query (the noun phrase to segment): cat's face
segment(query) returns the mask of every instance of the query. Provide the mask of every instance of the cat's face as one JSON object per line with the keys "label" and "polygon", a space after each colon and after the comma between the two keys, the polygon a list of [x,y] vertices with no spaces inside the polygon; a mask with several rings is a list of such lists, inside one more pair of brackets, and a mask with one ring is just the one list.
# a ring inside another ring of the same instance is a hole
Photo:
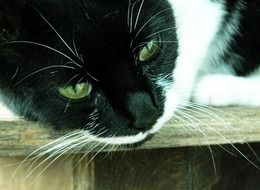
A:
{"label": "cat's face", "polygon": [[3,98],[10,102],[13,109],[26,117],[49,123],[58,128],[64,128],[83,129],[99,141],[115,144],[125,144],[138,142],[143,140],[165,122],[165,109],[166,95],[173,82],[172,74],[177,53],[177,47],[173,15],[170,5],[166,0],[78,0],[38,1],[6,0],[1,4],[6,4],[1,10],[0,21],[1,39],[2,43],[0,52],[1,72],[0,84],[2,89]]}

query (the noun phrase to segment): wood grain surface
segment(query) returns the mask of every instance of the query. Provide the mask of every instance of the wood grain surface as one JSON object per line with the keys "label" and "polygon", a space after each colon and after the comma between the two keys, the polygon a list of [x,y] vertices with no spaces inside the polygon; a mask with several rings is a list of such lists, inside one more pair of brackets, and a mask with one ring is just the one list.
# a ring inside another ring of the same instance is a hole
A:
{"label": "wood grain surface", "polygon": [[[178,114],[155,135],[143,144],[135,148],[138,149],[148,149],[172,147],[186,147],[193,146],[214,145],[218,144],[243,143],[260,142],[260,108],[233,107],[217,109],[213,108],[203,108],[199,107],[192,110],[183,110],[183,113]],[[38,148],[60,137],[69,131],[56,131],[51,127],[42,124],[15,118],[11,120],[9,117],[8,121],[4,120],[0,121],[0,156],[13,156],[26,155]],[[108,147],[104,150],[110,150],[111,147]],[[99,146],[94,150],[100,150]],[[89,148],[87,145],[85,149]],[[122,146],[120,149],[124,149]]]}
{"label": "wood grain surface", "polygon": [[[75,156],[70,155],[61,157],[54,162],[43,157],[34,162],[34,161],[23,162],[24,158],[20,157],[13,158],[9,157],[0,157],[0,189],[3,190],[95,190],[203,190],[210,189],[220,177],[215,175],[210,152],[204,149],[190,148],[177,148],[175,149],[126,151],[128,152],[119,151],[112,154],[108,154],[104,152],[97,155],[92,160],[93,155],[84,156],[82,153]],[[215,155],[215,160],[216,166],[219,166],[219,155]]]}

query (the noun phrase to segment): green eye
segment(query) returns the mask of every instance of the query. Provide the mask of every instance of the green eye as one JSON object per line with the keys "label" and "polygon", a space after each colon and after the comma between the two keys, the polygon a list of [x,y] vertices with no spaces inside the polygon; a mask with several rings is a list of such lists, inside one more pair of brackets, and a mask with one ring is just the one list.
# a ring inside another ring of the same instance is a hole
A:
{"label": "green eye", "polygon": [[148,42],[146,46],[142,48],[139,54],[139,61],[143,62],[144,61],[148,61],[155,57],[156,56],[159,50],[160,46],[160,44],[158,40],[157,41],[155,40],[150,40],[152,41]]}
{"label": "green eye", "polygon": [[92,85],[88,82],[84,82],[86,83],[80,83],[76,85],[67,85],[69,86],[59,88],[58,91],[60,95],[66,98],[74,100],[79,100],[84,98],[90,95],[90,94],[92,90]]}

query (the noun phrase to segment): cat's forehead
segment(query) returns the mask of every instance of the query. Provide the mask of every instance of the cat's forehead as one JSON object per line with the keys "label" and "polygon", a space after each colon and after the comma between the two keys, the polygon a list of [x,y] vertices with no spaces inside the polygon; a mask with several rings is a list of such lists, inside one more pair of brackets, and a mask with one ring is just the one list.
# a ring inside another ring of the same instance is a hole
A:
{"label": "cat's forehead", "polygon": [[[101,59],[112,59],[117,60],[122,54],[122,58],[126,58],[130,57],[142,47],[151,40],[157,40],[159,35],[163,36],[162,40],[171,40],[173,35],[169,33],[172,29],[174,24],[173,13],[170,5],[167,0],[79,0],[75,1],[69,0],[47,0],[43,1],[33,0],[22,1],[18,0],[16,12],[19,16],[18,22],[14,24],[19,32],[18,37],[25,40],[44,44],[53,47],[65,48],[66,51],[67,44],[64,47],[64,41],[71,46],[75,46],[91,62],[100,62]],[[168,36],[164,35],[168,33]]]}
{"label": "cat's forehead", "polygon": [[[73,3],[76,5],[66,6],[71,8],[70,12],[74,15],[74,19],[79,19],[80,16],[85,20],[91,21],[93,25],[103,25],[112,27],[116,28],[116,27],[124,25],[130,28],[134,29],[138,27],[138,24],[147,25],[159,20],[167,15],[171,15],[171,8],[169,3],[165,0],[105,0],[84,0]],[[73,1],[68,1],[69,5]]]}
{"label": "cat's forehead", "polygon": [[[66,29],[66,36],[73,29],[77,38],[82,39],[80,43],[87,43],[88,47],[99,48],[100,52],[107,45],[110,47],[121,49],[122,46],[129,45],[134,38],[137,43],[148,41],[147,37],[154,33],[156,33],[169,27],[172,23],[172,9],[166,0],[88,0],[76,1],[73,5],[71,0],[65,2],[68,3],[72,6],[64,5],[64,7],[71,7],[67,10],[62,10],[63,20],[70,20],[70,22],[60,24]],[[68,14],[68,17],[63,16]],[[106,51],[110,51],[107,48]]]}
{"label": "cat's forehead", "polygon": [[[164,4],[168,4],[167,1],[168,0],[81,0],[80,3],[81,5],[89,10],[98,10],[99,14],[100,13],[110,14],[107,12],[115,13],[119,11],[121,11],[125,12],[125,10],[130,11],[140,10],[141,11],[140,9],[152,10],[156,8],[161,6],[162,7],[166,5]],[[69,1],[67,2],[71,2],[73,1]]]}

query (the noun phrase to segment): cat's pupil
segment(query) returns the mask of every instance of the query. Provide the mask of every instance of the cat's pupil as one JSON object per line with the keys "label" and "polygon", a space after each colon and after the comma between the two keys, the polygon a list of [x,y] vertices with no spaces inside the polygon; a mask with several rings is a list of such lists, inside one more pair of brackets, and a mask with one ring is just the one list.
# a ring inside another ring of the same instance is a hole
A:
{"label": "cat's pupil", "polygon": [[89,96],[92,90],[92,85],[88,82],[84,82],[86,83],[81,83],[74,85],[67,85],[69,86],[59,88],[58,91],[61,96],[65,98],[77,100],[80,100]]}
{"label": "cat's pupil", "polygon": [[152,40],[148,42],[145,47],[142,48],[139,54],[139,61],[143,62],[144,61],[150,61],[154,58],[155,58],[158,53],[160,46],[160,42],[157,40]]}

